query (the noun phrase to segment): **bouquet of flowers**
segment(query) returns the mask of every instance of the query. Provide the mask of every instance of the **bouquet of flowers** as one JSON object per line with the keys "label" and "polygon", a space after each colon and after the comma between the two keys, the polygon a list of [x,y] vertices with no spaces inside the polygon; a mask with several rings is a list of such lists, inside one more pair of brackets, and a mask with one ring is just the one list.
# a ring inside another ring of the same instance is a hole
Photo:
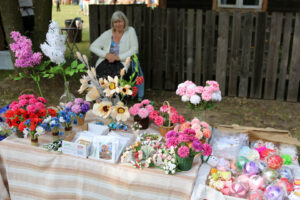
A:
{"label": "bouquet of flowers", "polygon": [[4,122],[0,122],[0,141],[4,139],[10,135],[11,135],[12,131],[12,129]]}
{"label": "bouquet of flowers", "polygon": [[180,132],[177,132],[173,130],[168,132],[166,135],[166,146],[167,148],[171,148],[171,147],[175,148],[176,158],[178,164],[178,168],[181,170],[185,171],[189,170],[192,166],[193,161],[194,157],[198,154],[200,154],[204,156],[208,156],[212,154],[212,149],[210,145],[206,143],[203,144],[201,140],[200,139],[196,137],[196,132],[192,129],[188,128]]}
{"label": "bouquet of flowers", "polygon": [[25,138],[27,138],[28,134],[30,136],[32,141],[36,141],[38,137],[39,136],[45,133],[45,132],[44,128],[40,125],[39,125],[42,121],[42,119],[40,118],[34,118],[32,119],[27,119],[24,123],[24,128],[23,133]]}
{"label": "bouquet of flowers", "polygon": [[188,80],[184,82],[179,84],[177,89],[176,92],[177,95],[181,96],[181,100],[184,102],[187,102],[187,104],[190,109],[197,110],[204,110],[208,109],[213,108],[214,104],[211,102],[216,101],[221,101],[222,97],[221,96],[221,91],[220,91],[218,82],[214,81],[206,81],[206,85],[204,87],[200,86],[198,86],[191,81]]}
{"label": "bouquet of flowers", "polygon": [[41,125],[46,131],[52,131],[54,133],[58,133],[60,129],[61,125],[61,124],[58,117],[52,117],[50,116],[45,119],[44,120]]}
{"label": "bouquet of flowers", "polygon": [[79,125],[83,125],[84,123],[85,114],[90,110],[90,103],[86,101],[85,101],[81,98],[76,98],[73,102],[69,102],[66,104],[66,108],[68,108],[74,113],[78,116],[78,123]]}
{"label": "bouquet of flowers", "polygon": [[139,103],[135,104],[129,109],[129,113],[134,116],[134,121],[138,122],[142,125],[142,129],[147,129],[149,125],[149,114],[153,112],[154,110],[153,106],[150,100],[146,99]]}
{"label": "bouquet of flowers", "polygon": [[66,108],[66,109],[59,112],[58,117],[59,121],[61,124],[65,129],[65,130],[69,130],[71,129],[73,124],[76,125],[77,125],[77,123],[76,114],[71,111],[70,108]]}

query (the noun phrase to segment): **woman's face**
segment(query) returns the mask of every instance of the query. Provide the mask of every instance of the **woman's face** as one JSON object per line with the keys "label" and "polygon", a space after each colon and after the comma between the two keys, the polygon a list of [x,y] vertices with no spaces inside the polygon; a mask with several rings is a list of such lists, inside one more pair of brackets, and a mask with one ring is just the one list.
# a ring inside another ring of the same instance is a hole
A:
{"label": "woman's face", "polygon": [[124,31],[125,25],[124,20],[120,19],[116,21],[115,21],[113,25],[114,26],[114,30],[120,32]]}

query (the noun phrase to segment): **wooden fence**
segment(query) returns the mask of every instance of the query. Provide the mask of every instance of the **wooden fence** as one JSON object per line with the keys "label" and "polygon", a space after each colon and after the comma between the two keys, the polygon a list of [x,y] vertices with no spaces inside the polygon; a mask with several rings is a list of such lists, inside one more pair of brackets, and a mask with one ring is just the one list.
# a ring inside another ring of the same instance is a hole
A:
{"label": "wooden fence", "polygon": [[[295,102],[299,101],[300,91],[300,58],[299,54],[300,50],[300,13],[287,13],[277,12],[269,13],[261,12],[255,13],[225,12],[205,11],[192,9],[160,8],[153,9],[142,6],[118,6],[90,5],[90,38],[92,43],[102,32],[110,28],[110,17],[115,10],[122,10],[127,16],[130,23],[136,30],[139,42],[139,56],[146,83],[146,88],[172,90],[176,89],[177,84],[186,80],[191,80],[198,84],[204,84],[206,80],[214,79],[219,82],[223,95],[256,98],[286,100]],[[92,55],[93,63],[97,59]]]}

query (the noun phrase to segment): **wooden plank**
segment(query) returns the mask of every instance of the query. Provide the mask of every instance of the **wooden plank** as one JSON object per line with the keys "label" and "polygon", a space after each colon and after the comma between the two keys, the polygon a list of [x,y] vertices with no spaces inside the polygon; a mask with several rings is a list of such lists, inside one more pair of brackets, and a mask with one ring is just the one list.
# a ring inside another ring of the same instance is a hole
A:
{"label": "wooden plank", "polygon": [[140,6],[142,15],[141,32],[141,36],[139,42],[141,48],[140,53],[141,51],[139,58],[140,56],[140,61],[141,67],[144,73],[145,70],[146,72],[147,54],[147,46],[145,45],[146,43],[146,34],[147,29],[145,29],[146,20],[147,14],[147,9],[149,9],[145,6]]}
{"label": "wooden plank", "polygon": [[255,42],[255,50],[254,63],[253,74],[251,84],[251,90],[250,97],[255,98],[261,98],[262,84],[263,63],[264,55],[265,32],[266,22],[266,13],[264,12],[260,12],[258,13],[257,14],[256,21]]}
{"label": "wooden plank", "polygon": [[133,25],[133,14],[132,9],[133,11],[132,6],[126,6],[126,15],[128,19],[129,23],[129,25]]}
{"label": "wooden plank", "polygon": [[[99,21],[99,10],[97,5],[90,5],[89,9],[89,23],[94,25],[92,29],[90,29],[90,44],[95,40],[96,40],[99,35],[100,35],[99,30],[100,32]],[[91,53],[91,65],[94,66],[98,58],[95,54]]]}
{"label": "wooden plank", "polygon": [[269,44],[268,55],[268,61],[266,73],[266,77],[264,93],[264,99],[274,99],[275,97],[276,80],[277,76],[278,63],[279,49],[281,36],[282,26],[282,13],[277,12],[273,12],[272,15],[271,27],[270,34]]}
{"label": "wooden plank", "polygon": [[281,60],[279,74],[279,79],[277,93],[277,97],[275,97],[279,100],[284,100],[285,90],[286,80],[288,64],[289,56],[290,45],[292,26],[292,22],[293,14],[291,13],[286,13],[285,21],[284,25],[283,38],[283,43]]}
{"label": "wooden plank", "polygon": [[140,41],[142,37],[141,32],[141,23],[142,25],[141,16],[142,18],[141,13],[142,15],[141,11],[142,11],[141,9],[142,7],[135,6],[133,9],[134,11],[134,25],[133,25],[135,29],[138,39],[139,43],[139,53],[140,55],[141,45],[142,43]]}
{"label": "wooden plank", "polygon": [[167,39],[166,41],[167,33],[167,26],[166,28],[167,22],[167,9],[163,8],[161,8],[160,28],[159,33],[160,37],[159,38],[160,41],[159,42],[160,53],[158,58],[159,60],[159,66],[162,66],[160,67],[161,81],[162,89],[166,89],[163,87],[165,86],[164,81],[166,77],[165,77],[167,61],[167,54],[166,50],[167,46]]}
{"label": "wooden plank", "polygon": [[208,68],[211,67],[210,64],[211,58],[210,49],[213,42],[212,33],[212,25],[211,21],[212,15],[212,11],[208,10],[210,11],[206,11],[205,16],[205,31],[204,40],[203,65],[203,78],[202,83],[204,84],[207,79],[208,81]]}
{"label": "wooden plank", "polygon": [[239,12],[235,12],[233,15],[233,19],[232,36],[231,55],[231,61],[229,77],[229,82],[228,95],[231,96],[236,96],[237,88],[237,83],[239,63],[239,51],[240,43],[241,23],[241,13]]}
{"label": "wooden plank", "polygon": [[201,57],[202,53],[202,30],[203,16],[202,18],[203,13],[202,10],[198,9],[197,8],[196,15],[196,37],[195,37],[196,39],[195,44],[196,42],[195,59],[195,83],[198,85],[202,84],[201,83],[201,78],[202,66],[201,61],[202,61]]}
{"label": "wooden plank", "polygon": [[220,88],[221,92],[225,95],[226,81],[226,73],[227,63],[228,49],[229,29],[229,13],[225,11],[221,11],[219,15],[219,21],[218,36],[217,51],[216,70],[216,81],[218,81]]}
{"label": "wooden plank", "polygon": [[1,16],[1,12],[0,15],[0,50],[5,50],[5,39],[6,41],[5,36],[3,29],[3,25]]}
{"label": "wooden plank", "polygon": [[247,13],[245,16],[243,24],[242,39],[242,50],[243,48],[242,55],[242,60],[240,77],[239,90],[239,97],[247,97],[248,89],[249,68],[250,60],[250,56],[251,52],[250,50],[251,46],[252,30],[252,13]]}
{"label": "wooden plank", "polygon": [[145,21],[146,39],[145,43],[147,48],[147,61],[146,70],[144,70],[145,76],[145,87],[147,88],[151,88],[151,79],[152,61],[153,61],[151,57],[152,55],[152,18],[152,10],[151,8],[147,8],[146,15],[147,13],[146,21]]}
{"label": "wooden plank", "polygon": [[193,68],[194,62],[194,25],[194,10],[192,9],[188,9],[187,14],[187,62],[187,79],[192,81]]}
{"label": "wooden plank", "polygon": [[296,102],[298,98],[299,94],[298,93],[299,89],[300,69],[299,65],[300,61],[300,56],[298,55],[300,51],[300,13],[297,13],[296,16],[295,28],[294,33],[292,48],[292,54],[291,59],[289,76],[288,93],[287,100],[289,101]]}
{"label": "wooden plank", "polygon": [[210,39],[209,39],[211,42],[209,46],[208,55],[209,55],[207,73],[207,78],[208,80],[212,80],[213,79],[215,62],[215,43],[215,38],[216,20],[216,11],[212,11],[210,22],[211,24],[211,33],[209,35]]}
{"label": "wooden plank", "polygon": [[178,63],[179,67],[178,74],[178,81],[179,83],[183,82],[185,78],[184,77],[185,70],[184,66],[185,62],[185,55],[184,51],[185,45],[185,9],[181,8],[180,10],[179,8],[179,19],[178,23],[179,27],[178,38],[179,42],[178,43],[179,47],[178,45]]}
{"label": "wooden plank", "polygon": [[166,78],[164,82],[164,88],[168,90],[174,90],[176,86],[175,83],[175,71],[174,71],[176,63],[176,59],[177,39],[177,30],[176,32],[177,26],[177,9],[175,8],[170,8],[168,9],[167,10],[167,54],[166,59],[167,57],[166,66]]}
{"label": "wooden plank", "polygon": [[99,29],[99,35],[101,35],[105,30],[106,32],[106,24],[108,20],[107,17],[107,6],[99,6],[99,22],[100,20]]}
{"label": "wooden plank", "polygon": [[154,64],[152,65],[153,69],[152,83],[153,89],[161,89],[162,87],[162,78],[161,69],[160,62],[159,58],[162,52],[161,53],[160,43],[162,39],[159,37],[161,37],[160,32],[160,28],[161,12],[161,8],[157,8],[152,12],[154,13],[153,18],[153,39],[152,58]]}
{"label": "wooden plank", "polygon": [[107,30],[111,28],[111,19],[113,12],[114,14],[115,9],[115,5],[107,5],[107,17],[106,26],[106,30]]}

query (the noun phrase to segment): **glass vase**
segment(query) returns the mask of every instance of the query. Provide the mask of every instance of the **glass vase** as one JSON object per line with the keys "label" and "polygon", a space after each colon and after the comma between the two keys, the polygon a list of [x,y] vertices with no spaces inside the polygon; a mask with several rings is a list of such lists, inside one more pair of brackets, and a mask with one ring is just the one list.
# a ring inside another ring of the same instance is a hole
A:
{"label": "glass vase", "polygon": [[201,121],[205,121],[205,123],[207,119],[206,114],[206,110],[199,110],[191,112],[193,113],[193,115],[191,119],[191,120],[195,118],[195,117],[199,119]]}
{"label": "glass vase", "polygon": [[75,96],[70,92],[69,83],[69,81],[66,81],[65,84],[65,90],[61,97],[60,98],[60,104],[64,104],[64,105],[69,102],[72,101],[76,100],[75,99]]}

